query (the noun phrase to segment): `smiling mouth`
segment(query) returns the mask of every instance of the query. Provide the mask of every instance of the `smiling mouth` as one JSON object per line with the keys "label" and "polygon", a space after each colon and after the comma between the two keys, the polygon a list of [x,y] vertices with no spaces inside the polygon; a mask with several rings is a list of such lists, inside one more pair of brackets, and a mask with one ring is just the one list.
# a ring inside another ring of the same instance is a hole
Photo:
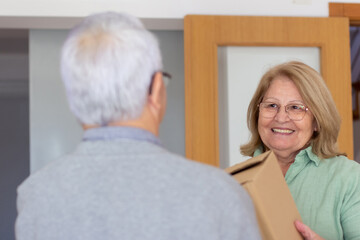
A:
{"label": "smiling mouth", "polygon": [[294,130],[284,129],[280,129],[272,128],[272,130],[271,128],[272,132],[278,133],[289,134],[294,132]]}

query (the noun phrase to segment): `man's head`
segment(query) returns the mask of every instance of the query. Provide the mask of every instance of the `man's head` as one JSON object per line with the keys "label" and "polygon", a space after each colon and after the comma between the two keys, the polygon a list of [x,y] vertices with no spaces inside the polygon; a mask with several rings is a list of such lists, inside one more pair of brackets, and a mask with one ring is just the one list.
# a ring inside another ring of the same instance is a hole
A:
{"label": "man's head", "polygon": [[158,43],[155,37],[148,31],[144,27],[138,19],[129,15],[110,12],[90,16],[71,31],[63,46],[61,64],[62,77],[64,82],[70,107],[72,111],[83,125],[106,125],[116,122],[130,121],[140,118],[149,100],[149,88],[153,86],[152,81],[156,84],[161,77],[162,61]]}

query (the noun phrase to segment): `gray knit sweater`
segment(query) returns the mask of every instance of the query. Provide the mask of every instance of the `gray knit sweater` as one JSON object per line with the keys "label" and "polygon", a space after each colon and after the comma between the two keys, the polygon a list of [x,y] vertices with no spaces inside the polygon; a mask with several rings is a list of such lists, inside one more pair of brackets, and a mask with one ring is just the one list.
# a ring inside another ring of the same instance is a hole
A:
{"label": "gray knit sweater", "polygon": [[137,129],[113,127],[96,129],[87,134],[74,152],[55,161],[31,176],[18,187],[18,217],[16,223],[16,236],[17,240],[30,239],[48,240],[57,239],[67,240],[74,239],[122,239],[137,240],[204,239],[260,239],[253,207],[251,200],[245,191],[229,176],[221,170],[185,159],[171,153],[159,146],[156,138],[148,132]]}

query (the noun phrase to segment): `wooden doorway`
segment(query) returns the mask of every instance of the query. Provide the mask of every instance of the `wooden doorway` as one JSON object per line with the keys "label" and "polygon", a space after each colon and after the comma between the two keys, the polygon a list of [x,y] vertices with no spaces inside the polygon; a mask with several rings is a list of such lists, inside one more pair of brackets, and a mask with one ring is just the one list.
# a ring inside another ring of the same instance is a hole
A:
{"label": "wooden doorway", "polygon": [[[353,111],[353,116],[354,138],[354,160],[360,162],[360,83],[359,79],[358,70],[356,66],[357,59],[356,59],[360,52],[354,55],[354,47],[359,44],[357,39],[351,39],[350,44],[352,44],[351,52],[352,52],[351,60],[352,76]],[[360,31],[360,4],[352,3],[329,3],[329,17],[346,17],[349,21],[349,26],[350,36],[354,36],[353,31],[355,27],[355,31]]]}
{"label": "wooden doorway", "polygon": [[[348,20],[344,18],[310,18],[288,17],[253,17],[231,16],[209,16],[191,15],[185,17],[184,24],[185,54],[185,124],[186,156],[191,159],[212,165],[219,166],[219,138],[218,115],[218,81],[217,50],[218,46],[278,46],[319,47],[321,52],[321,72],[333,96],[342,118],[342,125],[339,138],[340,149],[347,153],[349,157],[353,157],[353,139],[351,99],[351,85],[348,26]],[[334,36],[338,36],[335,40]]]}

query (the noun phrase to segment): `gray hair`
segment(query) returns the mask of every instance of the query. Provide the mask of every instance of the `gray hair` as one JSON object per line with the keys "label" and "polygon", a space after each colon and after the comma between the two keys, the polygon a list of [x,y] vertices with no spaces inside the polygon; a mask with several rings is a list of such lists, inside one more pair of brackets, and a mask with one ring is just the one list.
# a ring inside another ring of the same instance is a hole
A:
{"label": "gray hair", "polygon": [[141,114],[146,102],[149,89],[153,74],[162,69],[162,60],[158,42],[154,35],[145,29],[140,20],[130,15],[112,12],[107,12],[89,16],[71,31],[62,48],[61,65],[61,72],[71,110],[82,124],[94,124],[105,125],[111,122],[137,119]]}

